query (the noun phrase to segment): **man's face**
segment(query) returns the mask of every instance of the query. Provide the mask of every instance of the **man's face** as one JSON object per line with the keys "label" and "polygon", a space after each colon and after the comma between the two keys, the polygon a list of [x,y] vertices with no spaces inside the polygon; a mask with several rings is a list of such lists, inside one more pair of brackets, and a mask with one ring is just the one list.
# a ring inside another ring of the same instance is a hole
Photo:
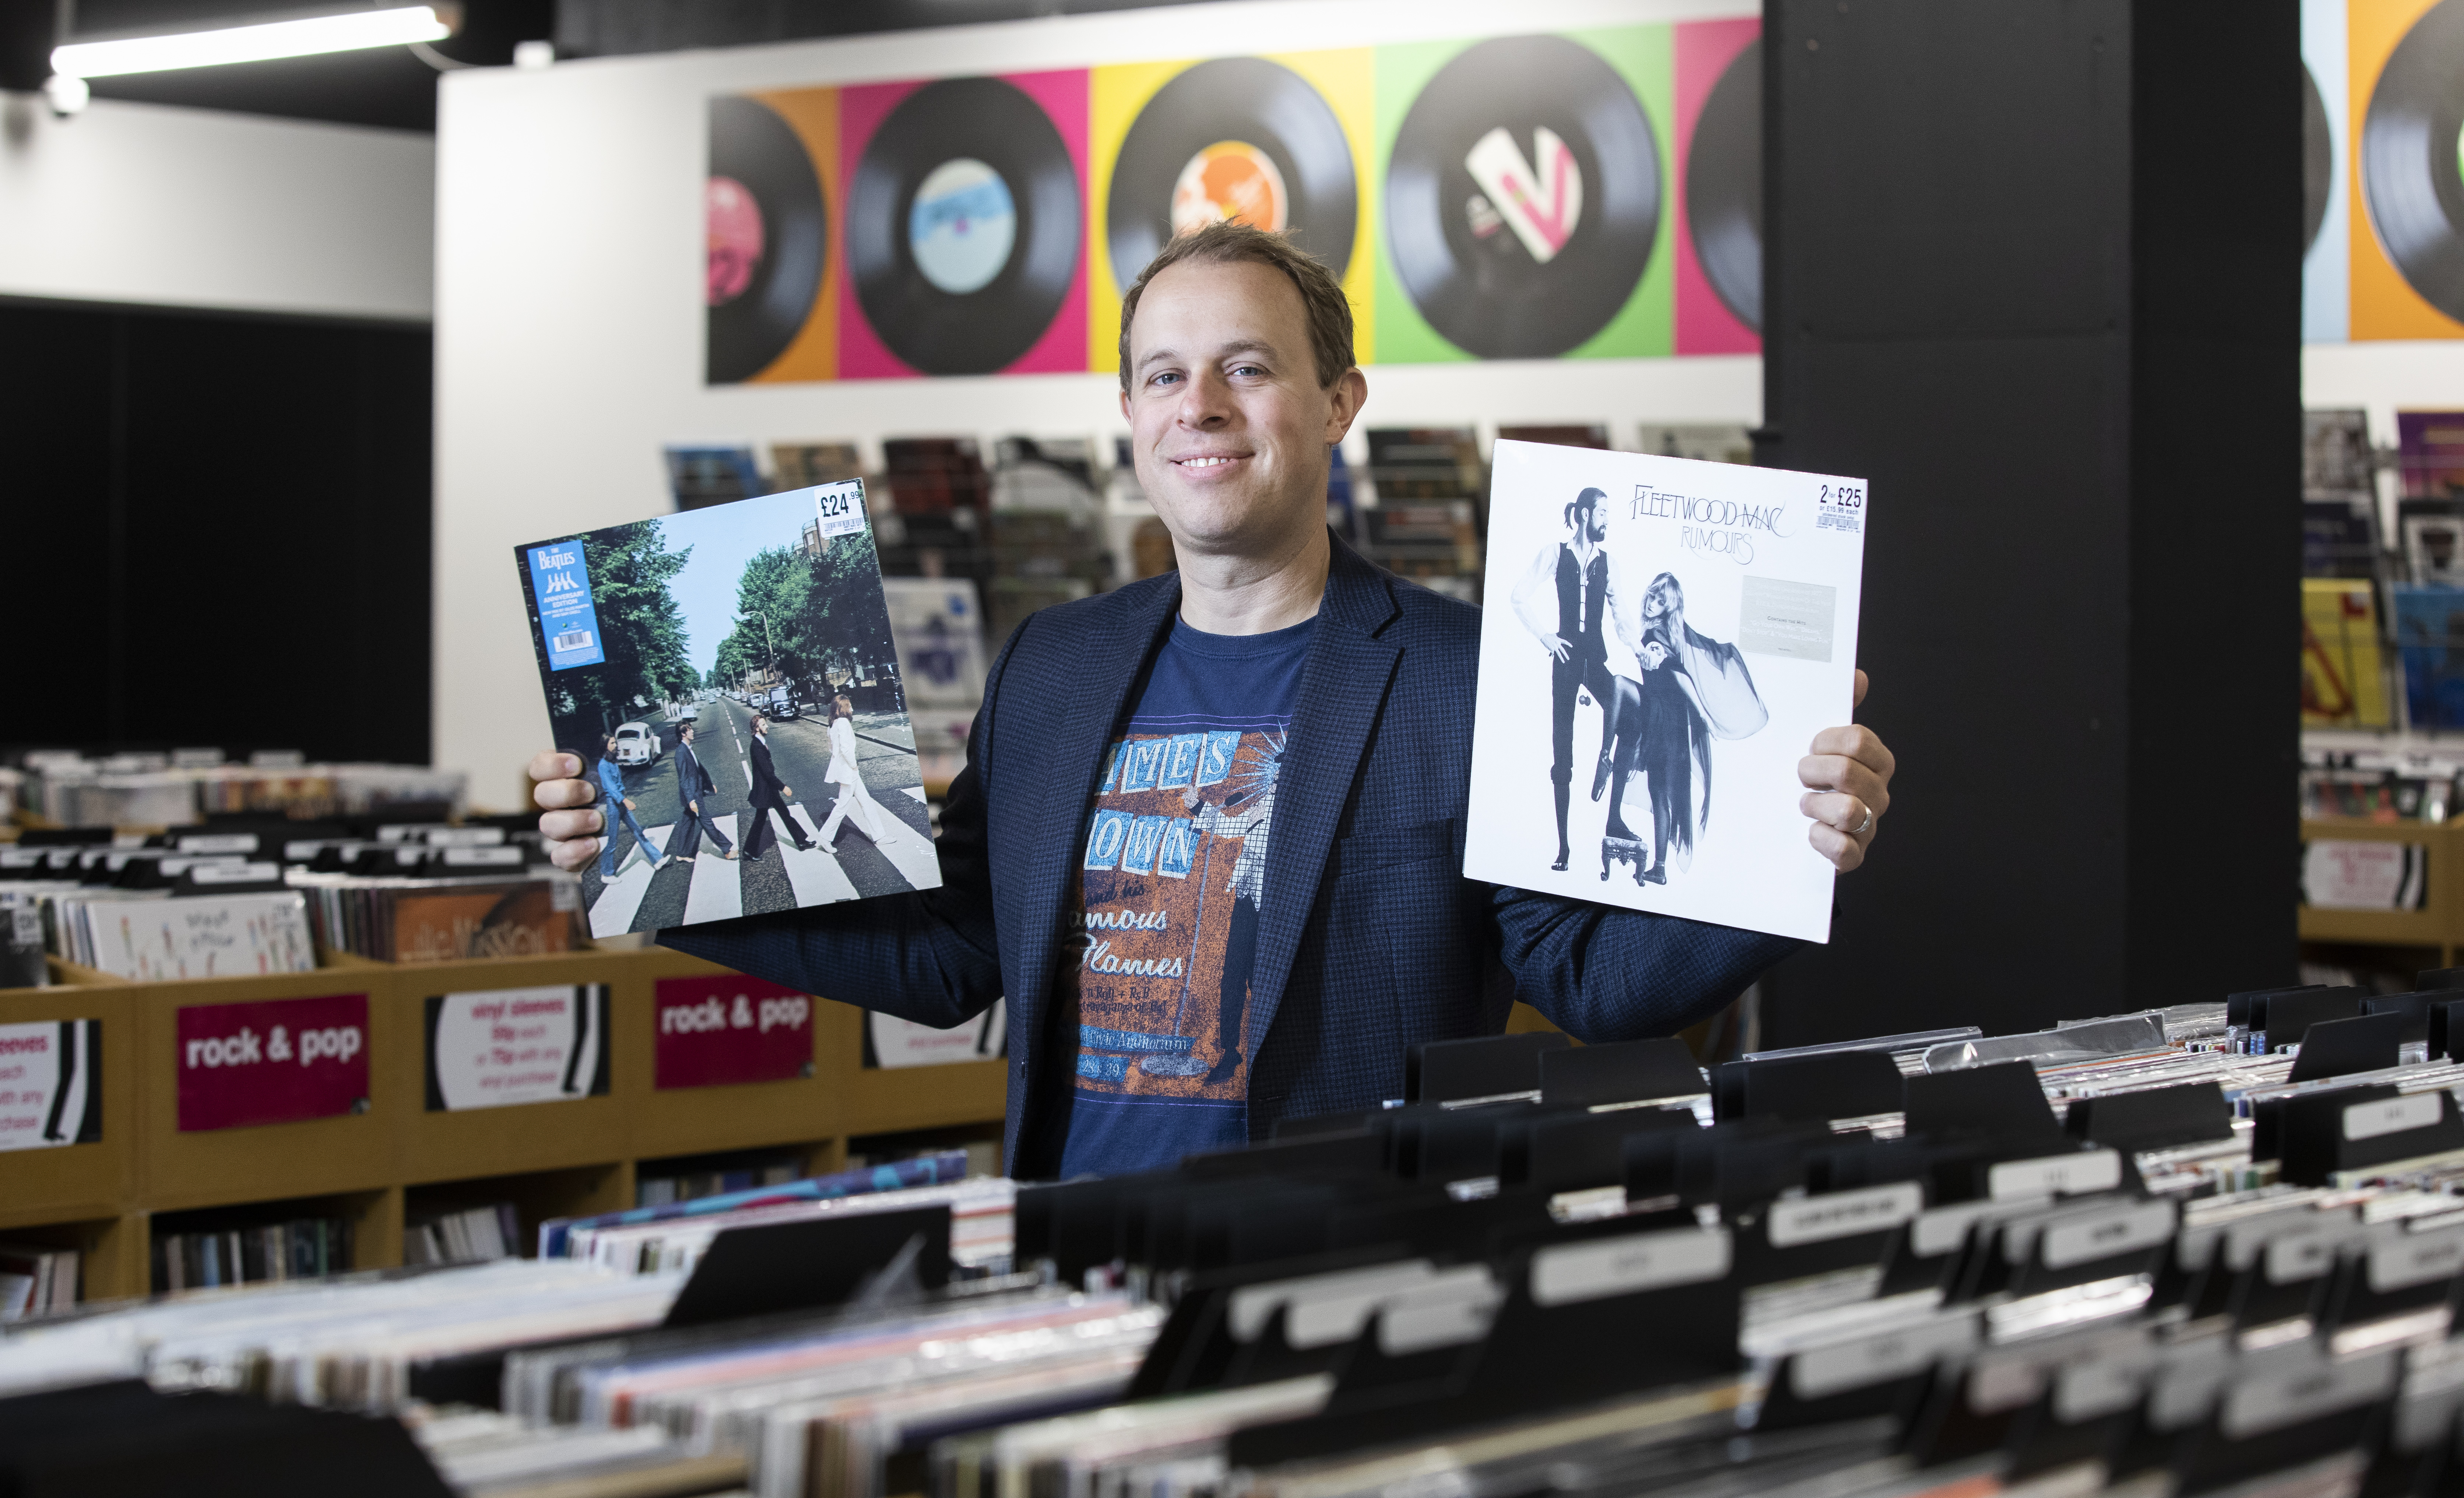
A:
{"label": "man's face", "polygon": [[1578,519],[1582,519],[1590,541],[1595,545],[1604,543],[1607,538],[1609,523],[1606,505],[1596,503],[1587,511],[1578,513]]}
{"label": "man's face", "polygon": [[1183,262],[1154,276],[1141,297],[1131,331],[1131,386],[1123,397],[1140,485],[1180,551],[1248,557],[1280,552],[1298,535],[1323,527],[1328,448],[1342,438],[1365,398],[1365,380],[1355,368],[1330,388],[1321,386],[1312,354],[1308,319],[1299,292],[1280,270],[1265,264]]}
{"label": "man's face", "polygon": [[689,726],[681,726],[678,730],[678,737],[681,743],[688,745],[693,741],[693,729]]}

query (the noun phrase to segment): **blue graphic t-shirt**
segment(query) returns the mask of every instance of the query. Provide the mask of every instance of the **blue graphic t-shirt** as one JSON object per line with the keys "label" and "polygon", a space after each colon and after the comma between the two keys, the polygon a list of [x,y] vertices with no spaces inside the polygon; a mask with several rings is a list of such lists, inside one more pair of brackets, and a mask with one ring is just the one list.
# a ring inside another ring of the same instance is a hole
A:
{"label": "blue graphic t-shirt", "polygon": [[1263,635],[1226,636],[1202,633],[1177,620],[1132,708],[1124,736],[1112,744],[1085,826],[1069,914],[1072,962],[1056,983],[1056,1036],[1075,1038],[1077,1061],[1060,1175],[1111,1174],[1171,1166],[1186,1154],[1245,1144],[1248,1068],[1257,1036],[1244,1028],[1276,788],[1315,620]]}

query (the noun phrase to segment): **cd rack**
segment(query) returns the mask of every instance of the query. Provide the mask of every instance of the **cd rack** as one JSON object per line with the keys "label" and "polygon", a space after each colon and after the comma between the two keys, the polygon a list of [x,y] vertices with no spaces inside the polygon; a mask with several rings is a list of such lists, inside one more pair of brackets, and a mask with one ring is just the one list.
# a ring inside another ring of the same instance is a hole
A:
{"label": "cd rack", "polygon": [[[806,1174],[843,1168],[853,1137],[940,1131],[991,1134],[1004,1114],[1004,1068],[999,1059],[882,1070],[863,1066],[863,1011],[835,1002],[811,1005],[811,1063],[804,1075],[717,1085],[656,1087],[655,995],[660,981],[733,977],[723,968],[659,948],[420,964],[346,963],[297,973],[143,984],[56,964],[54,987],[0,990],[0,1027],[72,1022],[99,1059],[99,1136],[88,1142],[0,1151],[0,1240],[78,1250],[82,1260],[81,1301],[147,1294],[155,1217],[232,1209],[346,1220],[355,1269],[401,1264],[407,1208],[476,1197],[515,1203],[526,1239],[545,1218],[633,1207],[637,1164],[675,1157],[764,1149],[800,1157]],[[365,996],[365,1093],[333,1115],[231,1127],[182,1129],[182,1014],[200,1007]],[[431,997],[583,986],[605,990],[604,1091],[548,1101],[457,1111],[439,1109],[428,1064]]]}

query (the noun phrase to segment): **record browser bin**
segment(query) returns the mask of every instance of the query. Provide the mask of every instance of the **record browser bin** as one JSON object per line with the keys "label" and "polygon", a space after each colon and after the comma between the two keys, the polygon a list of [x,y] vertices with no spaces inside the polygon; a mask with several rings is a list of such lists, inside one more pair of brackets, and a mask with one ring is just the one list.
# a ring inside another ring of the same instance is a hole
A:
{"label": "record browser bin", "polygon": [[[77,1020],[99,1022],[99,1141],[0,1152],[0,1240],[81,1250],[83,1301],[146,1294],[151,1285],[150,1247],[156,1215],[260,1206],[297,1216],[341,1217],[352,1224],[353,1268],[387,1267],[402,1262],[406,1199],[460,1185],[517,1204],[527,1252],[540,1218],[632,1207],[637,1161],[696,1153],[770,1148],[801,1155],[806,1173],[841,1168],[854,1135],[998,1123],[1004,1112],[1004,1074],[1000,1059],[888,1070],[863,1068],[862,1010],[831,1002],[812,1006],[810,1073],[778,1080],[656,1090],[653,1077],[654,992],[660,980],[729,977],[726,970],[683,955],[654,948],[419,964],[356,961],[302,973],[158,983],[132,982],[55,962],[54,987],[0,990],[0,1025]],[[364,994],[366,1000],[367,1097],[351,1112],[298,1121],[182,1132],[179,1094],[180,1012],[192,1006]],[[451,1112],[429,1109],[427,1002],[432,995],[602,983],[607,991],[605,1094]]]}
{"label": "record browser bin", "polygon": [[2305,819],[2300,825],[2301,842],[2403,843],[2422,849],[2424,861],[2423,899],[2418,909],[2363,910],[2302,906],[2299,913],[2299,936],[2303,943],[2344,947],[2410,949],[2421,954],[2436,953],[2435,962],[2409,961],[2409,967],[2451,967],[2464,961],[2464,821],[2438,824]]}

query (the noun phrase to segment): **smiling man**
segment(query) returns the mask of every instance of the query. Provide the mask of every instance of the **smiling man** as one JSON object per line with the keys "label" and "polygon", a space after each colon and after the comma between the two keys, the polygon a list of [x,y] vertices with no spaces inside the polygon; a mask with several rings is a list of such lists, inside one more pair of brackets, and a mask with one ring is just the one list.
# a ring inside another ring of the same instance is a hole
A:
{"label": "smiling man", "polygon": [[[1120,394],[1142,487],[1174,540],[1178,571],[1032,615],[998,658],[941,825],[943,889],[663,933],[663,943],[798,988],[946,1028],[1010,998],[1007,1156],[1013,1174],[1035,1177],[1166,1167],[1187,1153],[1266,1137],[1278,1119],[1369,1108],[1401,1094],[1408,1046],[1498,1031],[1515,996],[1587,1041],[1666,1035],[1717,1010],[1794,941],[1477,883],[1461,876],[1481,611],[1383,573],[1331,537],[1323,520],[1329,457],[1366,402],[1347,302],[1333,275],[1276,234],[1218,223],[1172,241],[1124,297]],[[1858,867],[1888,804],[1891,755],[1861,727],[1822,733],[1799,767],[1812,844],[1843,871]],[[571,756],[542,754],[530,768],[557,863],[574,869],[597,852],[605,823]]]}

